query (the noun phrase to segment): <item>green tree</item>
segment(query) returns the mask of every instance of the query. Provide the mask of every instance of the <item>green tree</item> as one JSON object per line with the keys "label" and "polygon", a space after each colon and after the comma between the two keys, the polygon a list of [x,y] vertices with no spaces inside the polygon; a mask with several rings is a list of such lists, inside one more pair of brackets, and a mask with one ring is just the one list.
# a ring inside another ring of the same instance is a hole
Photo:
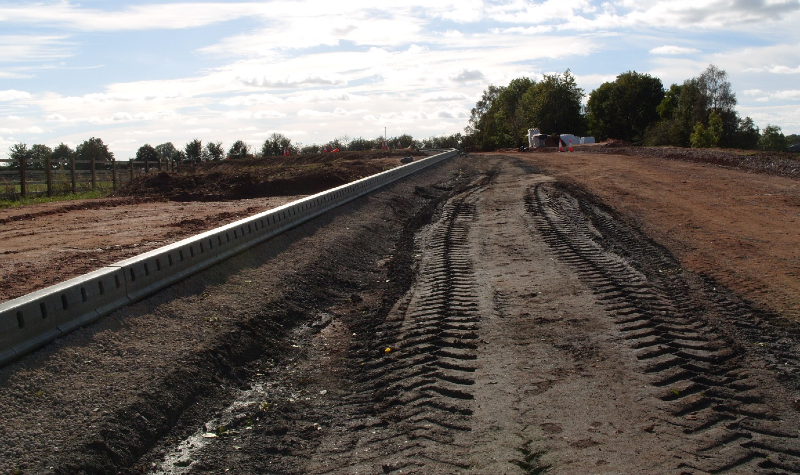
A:
{"label": "green tree", "polygon": [[262,145],[260,152],[260,156],[282,156],[285,147],[291,147],[291,139],[280,133],[272,133],[265,141]]}
{"label": "green tree", "polygon": [[142,162],[146,161],[151,163],[154,162],[158,162],[161,158],[161,156],[155,148],[149,144],[145,144],[137,150],[135,159]]}
{"label": "green tree", "polygon": [[172,142],[165,142],[167,143],[160,144],[155,147],[156,152],[160,155],[161,159],[165,162],[174,161],[176,160],[178,151]]}
{"label": "green tree", "polygon": [[466,134],[471,135],[472,140],[476,147],[485,150],[490,150],[496,148],[495,131],[496,122],[490,112],[495,101],[504,87],[495,86],[490,84],[487,89],[483,92],[481,98],[472,109],[468,125],[465,129]]}
{"label": "green tree", "polygon": [[[52,157],[52,150],[49,146],[41,144],[34,144],[29,151],[30,163],[32,169],[44,170],[46,167],[47,159]],[[50,167],[53,168],[52,161]]]}
{"label": "green tree", "polygon": [[[348,145],[348,150],[353,151],[363,151],[370,150],[373,146],[373,141],[362,138],[364,137],[359,137],[350,141]],[[317,153],[318,151],[310,152],[311,153]],[[307,149],[307,147],[304,147],[303,150]]]}
{"label": "green tree", "polygon": [[425,148],[459,148],[462,144],[464,137],[459,133],[449,135],[433,136],[423,140],[423,144]]}
{"label": "green tree", "polygon": [[202,153],[203,149],[202,142],[196,138],[186,144],[184,148],[186,159],[192,162],[199,163],[202,159]]}
{"label": "green tree", "polygon": [[8,154],[8,158],[14,162],[9,163],[9,168],[14,169],[20,169],[23,161],[24,161],[26,169],[29,168],[30,151],[27,146],[27,144],[22,143],[18,143],[9,147]]}
{"label": "green tree", "polygon": [[746,117],[740,120],[731,146],[735,148],[744,149],[757,149],[761,135],[759,129],[750,117]]}
{"label": "green tree", "polygon": [[763,131],[759,144],[759,149],[767,151],[786,151],[789,145],[787,140],[779,126],[771,125],[767,125]]}
{"label": "green tree", "polygon": [[645,145],[672,145],[686,147],[690,145],[690,137],[694,130],[695,126],[698,122],[707,123],[709,113],[706,100],[697,78],[687,80],[680,86],[673,84],[666,93],[664,98],[657,108],[658,113],[662,120],[648,129],[645,138]]}
{"label": "green tree", "polygon": [[698,84],[706,100],[706,105],[711,111],[715,111],[720,115],[725,112],[733,111],[737,103],[735,95],[732,91],[731,83],[728,80],[727,73],[711,63],[707,68],[698,78]]}
{"label": "green tree", "polygon": [[677,84],[671,84],[670,89],[665,92],[664,97],[661,102],[656,108],[657,112],[661,120],[668,120],[672,118],[675,110],[679,107],[679,101],[681,94],[682,86]]}
{"label": "green tree", "polygon": [[67,145],[61,142],[58,146],[56,146],[52,153],[52,158],[53,166],[58,168],[65,169],[69,167],[73,156],[75,152]]}
{"label": "green tree", "polygon": [[646,130],[660,118],[658,109],[665,97],[662,81],[647,74],[641,74],[634,71],[630,71],[617,76],[616,81],[604,83],[590,94],[587,104],[587,119],[591,134],[600,140],[604,140],[610,137],[640,144],[644,142]]}
{"label": "green tree", "polygon": [[723,123],[723,130],[719,145],[726,147],[730,147],[734,144],[739,127],[740,119],[735,109],[737,102],[736,96],[732,91],[731,83],[729,82],[727,73],[711,63],[707,68],[698,78],[698,83],[704,95],[709,114],[713,111],[719,115]]}
{"label": "green tree", "polygon": [[94,159],[96,168],[104,164],[110,164],[114,159],[113,153],[109,151],[108,146],[99,138],[93,137],[77,146],[75,153],[77,159],[86,162],[75,166],[78,168],[87,169],[91,169],[90,160]]}
{"label": "green tree", "polygon": [[405,149],[415,145],[415,141],[412,135],[407,134],[403,134],[393,139],[393,142],[401,149]]}
{"label": "green tree", "polygon": [[223,159],[225,155],[225,151],[222,145],[222,142],[208,142],[203,150],[202,155],[202,159],[205,161],[219,161]]}
{"label": "green tree", "polygon": [[228,152],[228,156],[232,159],[244,159],[250,157],[250,146],[246,144],[243,140],[236,140],[230,148]]}
{"label": "green tree", "polygon": [[723,123],[721,117],[716,111],[712,111],[709,118],[709,126],[705,127],[702,122],[697,122],[693,132],[690,137],[691,148],[705,148],[716,147],[719,143],[722,137],[723,131]]}
{"label": "green tree", "polygon": [[657,109],[662,121],[647,130],[645,144],[650,145],[666,145],[689,146],[698,121],[707,129],[711,113],[715,112],[722,121],[722,132],[718,145],[724,147],[752,144],[754,127],[745,120],[741,120],[735,109],[737,102],[726,72],[711,64],[700,76],[685,81],[681,87],[673,84],[664,99]]}
{"label": "green tree", "polygon": [[308,145],[300,147],[300,153],[305,154],[313,154],[320,153],[321,150],[321,146],[316,144],[310,144],[312,145]]}
{"label": "green tree", "polygon": [[585,119],[582,108],[583,89],[578,88],[574,77],[568,68],[563,74],[544,75],[543,81],[533,84],[522,97],[521,106],[526,122],[530,127],[538,127],[543,133],[554,134],[571,133],[580,136],[585,130]]}
{"label": "green tree", "polygon": [[517,147],[521,145],[527,136],[528,125],[522,105],[524,96],[536,83],[531,78],[524,77],[513,79],[507,87],[502,88],[493,103],[490,112],[491,118],[494,122],[494,133],[491,141],[495,147]]}

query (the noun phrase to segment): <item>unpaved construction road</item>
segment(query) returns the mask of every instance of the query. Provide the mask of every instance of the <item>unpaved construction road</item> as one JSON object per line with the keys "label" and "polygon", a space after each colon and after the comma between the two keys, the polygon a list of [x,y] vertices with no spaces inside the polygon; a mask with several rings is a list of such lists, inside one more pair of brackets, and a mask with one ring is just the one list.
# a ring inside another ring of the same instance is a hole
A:
{"label": "unpaved construction road", "polygon": [[[777,213],[799,216],[797,180],[667,161],[554,154],[456,158],[349,204],[66,337],[0,371],[0,466],[9,473],[315,473],[667,473],[800,473],[800,341],[794,296],[775,291],[761,274],[752,278],[728,264],[729,245],[717,257],[706,243],[688,241],[693,233],[725,226],[695,218],[682,248],[665,238],[674,222],[654,218],[647,196],[665,196],[671,174],[686,166],[695,176],[726,174],[747,186],[784,190],[786,200],[770,206]],[[786,219],[762,235],[766,252],[753,245],[751,265],[766,254],[780,263],[769,271],[791,285],[797,285],[796,231]],[[630,200],[592,181],[604,169]],[[700,209],[702,198],[676,195],[675,207],[682,210]],[[643,181],[647,175],[661,177],[664,190]],[[744,206],[737,219],[757,220],[748,215]],[[743,225],[736,236],[749,239]]]}

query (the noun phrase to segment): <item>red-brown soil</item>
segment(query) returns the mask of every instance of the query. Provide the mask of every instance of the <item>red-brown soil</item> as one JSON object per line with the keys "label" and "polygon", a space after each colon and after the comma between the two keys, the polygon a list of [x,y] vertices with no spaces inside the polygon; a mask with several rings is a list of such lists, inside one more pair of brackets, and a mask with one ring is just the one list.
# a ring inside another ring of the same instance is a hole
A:
{"label": "red-brown soil", "polygon": [[578,184],[629,218],[655,240],[671,249],[688,269],[707,275],[750,299],[800,322],[800,182],[793,170],[800,170],[800,162],[787,153],[780,157],[785,163],[780,173],[754,173],[753,159],[762,164],[757,169],[772,170],[767,156],[735,158],[739,156],[728,152],[694,151],[679,154],[675,149],[632,148],[629,155],[600,153],[553,153],[520,154],[561,180]]}
{"label": "red-brown soil", "polygon": [[399,165],[401,157],[425,155],[418,151],[393,151],[347,152],[222,162],[209,162],[185,167],[178,173],[159,172],[137,178],[111,198],[48,203],[0,210],[0,302],[12,299],[104,266],[277,206]]}

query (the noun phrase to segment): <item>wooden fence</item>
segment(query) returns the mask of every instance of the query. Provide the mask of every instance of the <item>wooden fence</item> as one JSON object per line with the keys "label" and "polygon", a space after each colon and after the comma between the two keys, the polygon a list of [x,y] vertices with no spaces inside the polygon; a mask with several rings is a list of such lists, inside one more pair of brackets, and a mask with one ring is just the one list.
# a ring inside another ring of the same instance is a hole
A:
{"label": "wooden fence", "polygon": [[0,159],[0,198],[9,199],[17,199],[44,195],[49,196],[99,190],[115,189],[132,180],[138,175],[165,170],[176,170],[178,166],[177,162],[169,161],[138,161],[132,159],[126,162],[85,160],[71,158],[68,164],[59,164],[54,166],[50,159],[46,159],[44,164],[38,163],[34,164],[29,160]]}

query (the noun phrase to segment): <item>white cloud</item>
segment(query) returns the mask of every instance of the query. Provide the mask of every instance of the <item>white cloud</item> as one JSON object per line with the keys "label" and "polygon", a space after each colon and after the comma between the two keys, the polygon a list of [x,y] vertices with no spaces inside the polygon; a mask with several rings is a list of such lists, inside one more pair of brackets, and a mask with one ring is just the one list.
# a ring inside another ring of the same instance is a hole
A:
{"label": "white cloud", "polygon": [[230,106],[249,106],[261,104],[282,102],[284,100],[274,95],[264,93],[266,94],[253,94],[245,96],[234,96],[220,102],[220,104]]}
{"label": "white cloud", "polygon": [[12,89],[8,90],[0,91],[0,101],[13,101],[23,99],[29,99],[32,97],[30,93],[23,91],[15,90]]}
{"label": "white cloud", "polygon": [[777,100],[782,102],[791,101],[796,101],[800,100],[800,90],[792,89],[794,90],[781,90],[769,93],[757,89],[755,90],[750,90],[744,91],[744,94],[751,96],[757,96],[756,101],[765,102]]}
{"label": "white cloud", "polygon": [[766,72],[774,74],[800,74],[800,66],[794,67],[787,66],[783,65],[771,65],[755,68],[748,68],[744,71],[751,72]]}
{"label": "white cloud", "polygon": [[663,55],[677,55],[696,54],[701,51],[695,48],[683,47],[671,45],[665,45],[660,47],[654,48],[650,50],[650,54]]}
{"label": "white cloud", "polygon": [[473,99],[471,97],[465,94],[461,93],[446,91],[441,91],[443,92],[438,92],[422,94],[419,99],[419,102],[461,102],[470,101]]}
{"label": "white cloud", "polygon": [[[282,128],[310,140],[324,141],[341,134],[370,136],[387,126],[410,133],[451,133],[463,129],[469,110],[487,84],[504,85],[521,75],[539,79],[542,72],[573,69],[579,86],[587,92],[630,68],[660,77],[665,85],[699,75],[710,62],[727,70],[742,102],[764,107],[796,101],[797,91],[785,81],[800,72],[800,54],[792,25],[800,19],[796,1],[743,0],[623,0],[601,3],[584,0],[410,0],[401,4],[376,4],[372,1],[276,0],[268,2],[155,3],[134,5],[66,0],[37,0],[41,3],[6,2],[0,6],[0,24],[31,32],[31,36],[0,36],[0,57],[46,60],[77,54],[90,56],[93,37],[82,32],[101,31],[117,42],[116,31],[164,29],[177,37],[182,29],[213,25],[216,32],[195,44],[188,75],[161,80],[158,70],[138,81],[106,83],[99,79],[68,88],[50,80],[46,69],[67,67],[53,64],[37,66],[36,81],[24,86],[12,81],[31,72],[26,64],[1,64],[0,79],[11,88],[30,90],[27,97],[6,98],[0,113],[22,118],[14,123],[15,133],[46,120],[53,143],[65,140],[57,134],[83,127],[110,141],[137,136],[181,143],[197,137],[231,142],[237,133],[261,134],[251,127]],[[97,78],[120,78],[107,65]],[[246,29],[231,20],[247,17]],[[737,29],[748,33],[729,40]]]}
{"label": "white cloud", "polygon": [[475,69],[462,69],[462,70],[450,76],[450,78],[453,82],[460,83],[464,83],[476,81],[483,81],[485,78],[484,74],[479,70]]}
{"label": "white cloud", "polygon": [[0,21],[12,22],[22,24],[52,25],[67,29],[89,31],[114,31],[160,29],[182,29],[203,26],[252,15],[268,15],[269,5],[261,3],[174,3],[137,5],[118,10],[105,10],[82,8],[78,5],[64,1],[50,4],[34,3],[11,6],[0,6]]}
{"label": "white cloud", "polygon": [[469,116],[469,112],[463,109],[455,109],[451,110],[439,110],[434,114],[427,117],[434,117],[442,119],[467,119]]}
{"label": "white cloud", "polygon": [[44,132],[45,131],[41,128],[37,126],[33,126],[25,129],[23,131],[27,133],[40,134]]}
{"label": "white cloud", "polygon": [[262,111],[258,111],[252,116],[256,119],[270,119],[286,117],[286,114],[275,110],[266,110]]}
{"label": "white cloud", "polygon": [[276,76],[268,75],[255,77],[239,77],[238,79],[244,84],[250,86],[283,89],[289,89],[304,86],[335,85],[346,84],[346,80],[341,75],[324,73],[322,74],[309,73],[304,75],[294,75]]}
{"label": "white cloud", "polygon": [[252,117],[252,114],[248,111],[230,111],[223,115],[227,118],[234,120],[244,119],[248,119]]}
{"label": "white cloud", "polygon": [[325,102],[368,102],[371,100],[366,96],[333,90],[328,91],[317,91],[290,96],[286,98],[286,102],[302,103]]}
{"label": "white cloud", "polygon": [[[7,151],[12,146],[17,143],[19,143],[12,137],[4,137],[0,136],[0,150]],[[3,132],[0,128],[0,133],[4,133],[7,134],[11,132]]]}
{"label": "white cloud", "polygon": [[[68,57],[73,55],[72,46],[65,36],[7,35],[0,35],[0,62],[24,62],[50,60]],[[12,73],[3,73],[0,77],[17,78],[26,76]],[[2,16],[0,12],[0,24],[2,24]]]}
{"label": "white cloud", "polygon": [[297,117],[304,117],[314,119],[336,117],[336,116],[341,117],[364,113],[366,111],[362,109],[350,111],[342,108],[336,108],[330,112],[325,111],[321,111],[309,109],[303,109],[297,112]]}
{"label": "white cloud", "polygon": [[133,116],[129,113],[125,112],[118,112],[113,115],[112,119],[115,121],[128,121],[133,120]]}
{"label": "white cloud", "polygon": [[15,73],[13,72],[4,71],[0,71],[0,79],[26,79],[31,78],[34,76],[30,74]]}

